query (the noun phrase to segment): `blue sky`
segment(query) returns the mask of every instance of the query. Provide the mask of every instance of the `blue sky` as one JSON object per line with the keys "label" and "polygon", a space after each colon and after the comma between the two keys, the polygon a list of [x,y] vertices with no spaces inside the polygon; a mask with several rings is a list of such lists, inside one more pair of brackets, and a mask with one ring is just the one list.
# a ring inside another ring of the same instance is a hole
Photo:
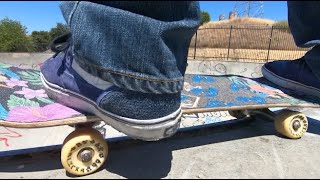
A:
{"label": "blue sky", "polygon": [[[0,1],[0,20],[6,17],[14,20],[18,20],[26,27],[29,34],[35,30],[49,30],[56,25],[57,22],[65,23],[59,8],[60,1]],[[234,7],[236,1],[200,1],[200,7],[202,11],[208,11],[211,17],[211,20],[218,20],[220,14],[225,14],[227,18],[229,13]],[[264,18],[275,20],[287,20],[287,10],[286,1],[264,1]]]}

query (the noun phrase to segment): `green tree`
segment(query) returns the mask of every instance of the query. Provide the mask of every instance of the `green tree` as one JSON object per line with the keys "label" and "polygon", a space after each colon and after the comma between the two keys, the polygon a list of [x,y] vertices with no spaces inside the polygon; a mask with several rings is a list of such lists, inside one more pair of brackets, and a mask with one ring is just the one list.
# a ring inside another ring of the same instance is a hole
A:
{"label": "green tree", "polygon": [[27,52],[32,51],[32,45],[31,40],[27,35],[26,27],[22,25],[19,21],[10,20],[9,18],[5,18],[0,21],[0,52]]}
{"label": "green tree", "polygon": [[38,52],[42,52],[47,50],[48,48],[49,42],[50,44],[51,38],[50,33],[47,31],[33,31],[31,35],[31,36],[35,51]]}
{"label": "green tree", "polygon": [[210,21],[211,20],[210,15],[208,12],[204,11],[202,11],[201,14],[201,25],[202,25]]}
{"label": "green tree", "polygon": [[57,37],[65,33],[70,32],[68,26],[64,24],[60,23],[57,23],[56,27],[52,28],[51,29],[49,33],[50,33],[51,40],[52,40]]}

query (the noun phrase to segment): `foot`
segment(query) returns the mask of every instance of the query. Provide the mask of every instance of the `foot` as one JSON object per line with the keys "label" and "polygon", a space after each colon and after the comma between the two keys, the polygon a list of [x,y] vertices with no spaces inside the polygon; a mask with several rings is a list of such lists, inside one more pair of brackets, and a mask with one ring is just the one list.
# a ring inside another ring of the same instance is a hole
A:
{"label": "foot", "polygon": [[[52,50],[59,50],[55,55],[44,63],[41,68],[41,75],[42,81],[50,97],[60,103],[83,112],[92,113],[99,117],[112,127],[123,133],[136,139],[151,141],[160,139],[171,136],[175,133],[179,125],[181,116],[180,97],[180,93],[174,94],[154,94],[142,93],[128,90],[117,87],[107,82],[95,77],[81,69],[74,60],[69,45],[63,44],[64,47],[60,47],[54,44]],[[65,37],[60,39],[65,39]]]}
{"label": "foot", "polygon": [[311,95],[315,96],[320,97],[320,81],[313,73],[306,63],[305,58],[300,58],[302,59],[294,60],[277,61],[266,63],[262,68],[262,73],[265,78],[274,83],[282,87],[295,91],[299,92],[306,95]]}

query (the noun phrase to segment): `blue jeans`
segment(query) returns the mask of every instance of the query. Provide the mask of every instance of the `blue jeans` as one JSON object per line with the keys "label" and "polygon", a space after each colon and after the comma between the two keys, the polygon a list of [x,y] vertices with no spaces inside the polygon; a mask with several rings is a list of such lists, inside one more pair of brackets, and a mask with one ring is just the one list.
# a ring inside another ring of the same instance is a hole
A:
{"label": "blue jeans", "polygon": [[296,45],[300,47],[314,47],[305,54],[304,58],[314,74],[320,79],[320,22],[317,21],[320,19],[320,2],[316,1],[287,1],[288,9],[288,20],[291,31],[295,41]]}
{"label": "blue jeans", "polygon": [[131,90],[149,93],[179,93],[183,87],[183,80],[187,64],[187,55],[190,42],[200,23],[200,10],[198,2],[174,1],[160,2],[162,1],[149,2],[139,1],[135,2],[131,1],[126,2],[122,1],[106,1],[86,2],[82,1],[80,2],[64,2],[60,5],[62,13],[72,33],[73,45],[73,51],[76,62],[86,71],[93,75],[120,87]]}

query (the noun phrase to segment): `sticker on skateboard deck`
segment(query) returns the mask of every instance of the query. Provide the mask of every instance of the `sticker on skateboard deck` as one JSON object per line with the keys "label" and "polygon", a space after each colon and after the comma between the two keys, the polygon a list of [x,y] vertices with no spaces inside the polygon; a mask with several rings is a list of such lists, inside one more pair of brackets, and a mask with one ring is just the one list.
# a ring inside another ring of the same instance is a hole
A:
{"label": "sticker on skateboard deck", "polygon": [[39,71],[30,69],[23,69],[19,68],[6,64],[0,64],[0,93],[1,97],[0,102],[0,120],[8,122],[27,123],[49,121],[53,120],[70,118],[80,116],[82,116],[82,114],[72,109],[62,105],[51,100],[46,93],[41,83]]}

